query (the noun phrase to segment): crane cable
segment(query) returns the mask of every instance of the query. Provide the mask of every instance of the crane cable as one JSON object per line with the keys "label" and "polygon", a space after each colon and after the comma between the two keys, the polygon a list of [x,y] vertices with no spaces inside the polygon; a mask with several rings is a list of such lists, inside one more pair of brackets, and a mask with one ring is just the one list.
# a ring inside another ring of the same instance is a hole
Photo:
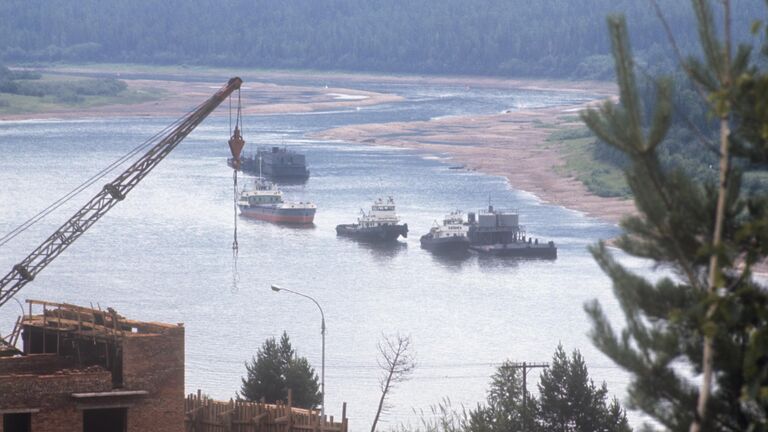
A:
{"label": "crane cable", "polygon": [[241,103],[241,92],[238,88],[238,96],[234,131],[232,125],[232,96],[229,97],[229,114],[230,144],[230,149],[232,150],[233,162],[233,215],[234,227],[232,248],[233,254],[233,263],[232,290],[233,293],[238,291],[238,284],[240,279],[237,264],[238,249],[237,231],[238,209],[237,203],[238,199],[237,173],[240,166],[240,155],[242,148],[236,152],[232,142],[238,140],[242,141],[241,132],[242,128]]}
{"label": "crane cable", "polygon": [[169,131],[177,126],[191,113],[200,108],[202,103],[190,110],[177,120],[143,142],[89,178],[36,214],[0,238],[0,247],[5,245],[19,235],[77,196],[92,185],[141,152],[156,143],[158,138],[164,135]]}
{"label": "crane cable", "polygon": [[[234,230],[232,247],[234,255],[237,255],[238,248],[237,233],[237,206],[238,196],[237,177],[240,161],[240,149],[236,155],[233,149],[233,157],[234,161],[233,166],[233,210]],[[238,96],[235,121],[235,126],[233,131],[232,124],[232,97],[230,94],[229,103],[229,117],[230,137],[230,148],[232,149],[232,142],[238,140],[242,140],[241,136],[242,127],[241,104],[241,96],[240,89],[238,89]]]}

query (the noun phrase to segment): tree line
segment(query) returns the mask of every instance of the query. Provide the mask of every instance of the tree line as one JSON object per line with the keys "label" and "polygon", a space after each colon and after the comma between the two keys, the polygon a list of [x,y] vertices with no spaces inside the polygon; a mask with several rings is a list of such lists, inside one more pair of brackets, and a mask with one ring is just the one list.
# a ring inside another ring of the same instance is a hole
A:
{"label": "tree line", "polygon": [[9,94],[51,99],[57,102],[71,104],[82,102],[86,96],[115,96],[127,89],[127,83],[111,78],[82,79],[70,80],[41,80],[42,76],[38,72],[23,70],[12,70],[0,63],[0,94],[5,93]]}
{"label": "tree line", "polygon": [[[605,15],[620,12],[633,17],[632,35],[637,55],[655,64],[670,51],[650,3],[627,0],[477,0],[469,2],[464,0],[290,0],[173,0],[133,2],[110,0],[7,0],[0,3],[0,60],[7,62],[121,62],[276,68],[295,68],[416,73],[591,78],[613,78],[609,40],[604,31]],[[696,27],[685,2],[660,0],[683,50],[696,49]],[[760,2],[741,2],[734,12],[735,23],[747,22],[757,16]]]}
{"label": "tree line", "polygon": [[[596,385],[590,377],[583,357],[577,349],[569,357],[560,344],[546,368],[539,377],[537,398],[524,385],[523,370],[509,360],[503,362],[492,375],[485,403],[478,404],[474,409],[458,411],[452,408],[449,402],[439,404],[432,416],[421,416],[421,425],[399,425],[399,431],[446,432],[505,432],[521,430],[532,431],[595,432],[631,432],[624,408],[615,397],[609,401],[607,384]],[[298,356],[287,335],[284,331],[279,342],[274,338],[267,338],[250,362],[245,362],[246,371],[238,397],[245,400],[272,403],[286,401],[290,390],[294,407],[317,409],[322,399],[319,389],[317,374],[305,357]],[[409,336],[383,335],[378,345],[379,353],[378,361],[381,372],[381,396],[370,431],[378,431],[378,421],[384,413],[383,406],[395,384],[408,379],[416,366]]]}

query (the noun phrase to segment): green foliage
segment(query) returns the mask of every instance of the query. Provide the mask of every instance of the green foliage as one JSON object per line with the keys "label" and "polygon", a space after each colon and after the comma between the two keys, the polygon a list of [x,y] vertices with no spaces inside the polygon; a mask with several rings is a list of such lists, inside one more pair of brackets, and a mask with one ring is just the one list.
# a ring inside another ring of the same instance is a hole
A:
{"label": "green foliage", "polygon": [[[624,411],[615,399],[609,404],[607,400],[607,387],[604,383],[598,388],[589,377],[585,362],[579,351],[575,350],[569,359],[562,347],[558,345],[550,368],[544,370],[540,376],[538,386],[540,396],[538,400],[527,392],[525,407],[523,401],[522,369],[507,361],[500,366],[492,377],[486,404],[461,415],[455,414],[448,416],[443,412],[442,418],[448,420],[440,422],[453,427],[459,426],[465,432],[502,432],[524,430],[567,432],[627,432],[631,430]],[[447,428],[433,430],[453,430]]]}
{"label": "green foliage", "polygon": [[41,74],[31,71],[13,71],[0,64],[0,93],[5,93],[24,96],[30,96],[42,98],[47,97],[66,104],[74,104],[83,102],[85,96],[116,96],[127,89],[127,85],[122,81],[110,78],[94,79],[54,80],[41,80]]}
{"label": "green foliage", "polygon": [[564,175],[576,177],[582,183],[593,193],[602,197],[628,197],[630,192],[622,171],[614,164],[603,160],[596,155],[596,149],[601,145],[587,128],[577,128],[575,129],[562,129],[554,131],[548,138],[548,142],[556,142],[560,149],[558,150],[565,160],[565,166],[557,168],[558,172]]}
{"label": "green foliage", "polygon": [[506,361],[493,374],[485,405],[478,405],[474,410],[457,409],[452,407],[450,400],[446,399],[431,407],[429,413],[419,412],[421,423],[415,426],[401,424],[396,430],[400,432],[412,431],[427,432],[499,432],[522,431],[549,432],[631,432],[625,412],[615,398],[608,404],[607,399],[607,387],[604,383],[598,388],[589,377],[585,362],[578,350],[574,351],[569,359],[562,347],[558,345],[550,368],[540,374],[538,386],[540,396],[538,400],[528,392],[524,409],[522,371],[517,363]]}
{"label": "green foliage", "polygon": [[[597,347],[632,375],[629,393],[631,406],[646,413],[669,431],[688,431],[696,413],[699,389],[690,378],[703,372],[703,349],[705,335],[713,339],[713,367],[714,387],[706,406],[703,430],[744,431],[765,431],[768,412],[768,311],[768,291],[752,278],[752,265],[766,259],[768,239],[768,189],[745,190],[742,171],[766,160],[768,146],[760,132],[768,123],[756,99],[768,99],[768,89],[755,84],[766,80],[765,61],[749,65],[749,47],[739,47],[731,65],[723,61],[723,46],[717,39],[712,13],[706,1],[694,0],[704,60],[689,60],[684,69],[708,97],[697,99],[697,112],[717,116],[730,114],[732,169],[728,171],[722,192],[717,183],[690,163],[697,158],[681,159],[677,164],[664,164],[665,142],[675,130],[671,125],[674,86],[671,79],[659,80],[655,99],[644,106],[638,87],[624,19],[609,18],[621,98],[620,104],[606,103],[598,110],[588,110],[581,116],[594,133],[624,157],[626,174],[640,215],[625,218],[621,224],[625,232],[616,244],[629,255],[651,260],[655,265],[670,269],[673,275],[653,282],[627,269],[601,244],[590,249],[598,263],[613,282],[613,290],[625,316],[625,327],[617,333],[596,300],[586,305],[586,310],[593,322],[592,338]],[[712,248],[718,193],[726,195],[721,246]],[[713,152],[706,137],[685,143],[691,153]],[[707,277],[713,253],[718,256],[714,292],[710,295]],[[740,77],[734,85],[723,77],[730,75]]]}
{"label": "green foliage", "polygon": [[260,401],[263,397],[268,404],[287,400],[288,390],[291,388],[294,406],[306,408],[315,408],[320,404],[321,398],[317,376],[306,358],[297,356],[289,341],[288,335],[284,332],[279,343],[273,338],[268,338],[257,352],[257,356],[245,365],[247,373],[242,379],[242,384],[239,396],[246,400],[253,401]]}
{"label": "green foliage", "polygon": [[0,64],[0,93],[3,97],[0,103],[0,112],[17,114],[24,112],[32,112],[59,109],[65,106],[94,106],[121,103],[136,103],[151,100],[158,97],[158,93],[139,90],[128,90],[125,82],[110,78],[94,79],[72,78],[65,78],[53,76],[42,76],[37,72],[22,70],[11,70]]}
{"label": "green foliage", "polygon": [[572,128],[560,129],[553,132],[547,139],[547,141],[554,141],[571,140],[580,138],[584,138],[593,137],[593,134],[586,128],[581,127],[579,128]]}
{"label": "green foliage", "polygon": [[[633,17],[636,29],[633,35],[645,59],[669,53],[657,20],[647,2],[632,0],[559,0],[537,1],[513,0],[425,0],[421,1],[297,0],[286,2],[270,0],[151,0],[138,2],[111,0],[6,0],[0,3],[0,59],[11,62],[83,62],[90,61],[322,69],[424,73],[501,75],[611,79],[613,73],[609,56],[610,44],[601,30],[603,15],[619,11]],[[660,0],[684,50],[695,47],[695,24],[682,1]],[[734,14],[738,19],[749,21],[758,15],[756,2],[743,1]]]}
{"label": "green foliage", "polygon": [[22,79],[29,80],[39,79],[40,75],[34,72],[26,71],[13,71],[0,63],[0,93],[10,93],[14,94],[18,93],[18,80]]}
{"label": "green foliage", "polygon": [[530,424],[535,412],[535,402],[530,394],[525,395],[529,403],[523,409],[523,391],[521,370],[515,367],[511,361],[505,361],[496,371],[491,378],[491,384],[487,397],[487,404],[470,411],[466,431],[471,432],[489,432],[517,430],[522,430],[525,419]]}
{"label": "green foliage", "polygon": [[127,89],[125,82],[110,78],[103,78],[99,79],[88,79],[66,80],[47,81],[43,82],[37,81],[22,80],[16,81],[16,89],[12,93],[22,95],[41,97],[49,96],[60,97],[68,95],[81,96],[114,96]]}
{"label": "green foliage", "polygon": [[454,409],[449,398],[444,398],[439,404],[430,406],[429,414],[426,414],[422,411],[414,413],[419,415],[420,421],[420,425],[414,428],[410,426],[402,425],[397,429],[401,432],[406,432],[412,430],[416,430],[426,432],[461,432],[467,430],[468,414],[466,410],[462,408],[461,411]]}
{"label": "green foliage", "polygon": [[543,371],[540,377],[537,424],[542,431],[571,431],[575,432],[608,431],[622,432],[630,430],[625,413],[615,398],[609,406],[607,402],[608,389],[605,382],[598,388],[589,377],[585,361],[577,349],[569,359],[562,346],[558,346],[553,358],[551,367]]}

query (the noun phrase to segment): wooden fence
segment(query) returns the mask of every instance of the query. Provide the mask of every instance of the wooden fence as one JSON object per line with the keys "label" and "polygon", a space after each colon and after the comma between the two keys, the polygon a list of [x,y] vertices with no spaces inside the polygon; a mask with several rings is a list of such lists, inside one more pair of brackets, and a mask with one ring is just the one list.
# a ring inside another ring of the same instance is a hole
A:
{"label": "wooden fence", "polygon": [[346,415],[346,402],[342,408],[342,418],[340,422],[335,422],[333,416],[321,418],[319,410],[310,410],[291,407],[291,398],[289,393],[288,403],[271,404],[229,400],[229,402],[215,401],[205,396],[198,390],[197,394],[189,394],[185,400],[185,432],[340,432],[348,432],[348,422]]}

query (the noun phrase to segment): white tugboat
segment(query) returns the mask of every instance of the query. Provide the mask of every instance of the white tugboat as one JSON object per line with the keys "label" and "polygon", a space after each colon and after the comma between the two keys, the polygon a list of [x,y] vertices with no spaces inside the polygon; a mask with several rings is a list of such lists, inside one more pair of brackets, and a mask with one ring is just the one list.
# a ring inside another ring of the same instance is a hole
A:
{"label": "white tugboat", "polygon": [[423,235],[420,239],[421,247],[427,249],[435,251],[456,252],[466,251],[470,245],[470,241],[468,235],[468,227],[465,223],[461,212],[457,209],[444,217],[442,225],[436,223],[427,234]]}
{"label": "white tugboat", "polygon": [[366,213],[361,210],[361,215],[358,219],[358,223],[354,224],[341,224],[336,227],[337,235],[342,235],[351,237],[362,240],[379,242],[394,241],[400,236],[407,237],[408,229],[407,224],[399,224],[400,220],[395,211],[395,202],[390,196],[386,201],[381,198],[377,199],[372,206],[370,212]]}
{"label": "white tugboat", "polygon": [[316,210],[316,205],[309,202],[285,202],[281,191],[272,183],[263,178],[257,177],[253,188],[243,190],[237,204],[243,216],[276,223],[303,224],[312,224]]}

